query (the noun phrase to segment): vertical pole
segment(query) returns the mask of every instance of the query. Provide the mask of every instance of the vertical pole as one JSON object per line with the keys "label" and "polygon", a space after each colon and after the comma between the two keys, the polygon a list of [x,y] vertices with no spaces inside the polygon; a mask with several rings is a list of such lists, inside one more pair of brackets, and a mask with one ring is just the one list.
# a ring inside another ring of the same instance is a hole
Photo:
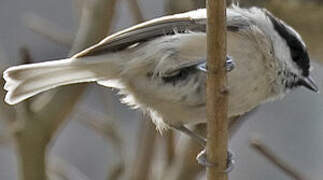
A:
{"label": "vertical pole", "polygon": [[207,14],[208,18],[207,35],[208,68],[207,89],[207,116],[208,120],[207,149],[207,155],[208,161],[216,165],[207,169],[207,176],[208,180],[227,180],[228,176],[224,172],[227,167],[227,157],[228,135],[228,97],[227,80],[225,67],[226,53],[226,0],[207,0]]}

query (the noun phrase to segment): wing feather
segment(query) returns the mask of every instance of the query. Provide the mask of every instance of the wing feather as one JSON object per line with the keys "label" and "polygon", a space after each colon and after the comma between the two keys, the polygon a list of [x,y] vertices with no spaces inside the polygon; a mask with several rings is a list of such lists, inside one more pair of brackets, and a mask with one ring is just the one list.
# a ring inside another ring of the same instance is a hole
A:
{"label": "wing feather", "polygon": [[[174,30],[179,33],[190,31],[199,32],[206,32],[206,10],[204,9],[197,10],[179,14],[167,16],[162,17],[150,20],[140,24],[130,27],[126,29],[113,34],[107,37],[101,41],[97,44],[90,47],[73,56],[75,58],[79,58],[85,56],[97,55],[103,53],[111,52],[125,49],[131,45],[142,42],[161,36],[168,34],[175,34]],[[227,27],[229,31],[239,31],[239,29],[244,28],[248,26],[248,22],[240,21],[238,23],[237,19],[240,16],[236,13],[234,13],[232,9],[228,9]]]}

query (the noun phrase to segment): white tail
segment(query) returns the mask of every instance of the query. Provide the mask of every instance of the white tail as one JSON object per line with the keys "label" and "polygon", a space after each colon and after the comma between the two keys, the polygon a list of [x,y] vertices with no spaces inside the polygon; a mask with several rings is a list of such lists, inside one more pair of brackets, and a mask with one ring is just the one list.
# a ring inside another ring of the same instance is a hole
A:
{"label": "white tail", "polygon": [[119,67],[113,64],[113,60],[109,60],[101,57],[101,60],[97,57],[84,57],[80,59],[66,59],[40,63],[16,66],[8,68],[4,73],[3,76],[6,82],[4,89],[8,91],[4,100],[9,104],[16,104],[26,99],[44,91],[60,86],[69,84],[102,80],[107,80],[115,77],[119,72]]}

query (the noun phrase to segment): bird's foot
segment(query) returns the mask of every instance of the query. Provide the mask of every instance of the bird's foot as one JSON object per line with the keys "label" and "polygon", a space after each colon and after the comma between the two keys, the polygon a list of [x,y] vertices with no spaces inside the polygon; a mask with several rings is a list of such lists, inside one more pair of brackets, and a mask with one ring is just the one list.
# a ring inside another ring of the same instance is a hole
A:
{"label": "bird's foot", "polygon": [[235,65],[234,61],[231,56],[226,56],[226,60],[225,67],[227,72],[231,72],[235,67]]}
{"label": "bird's foot", "polygon": [[[231,56],[226,56],[225,68],[227,72],[231,72],[235,67],[235,65],[234,61]],[[204,72],[207,72],[207,63],[206,61],[202,63],[197,66],[197,69]]]}
{"label": "bird's foot", "polygon": [[[206,149],[205,149],[199,153],[196,158],[196,159],[198,162],[200,164],[207,167],[213,167],[217,165],[213,163],[212,163],[207,160]],[[233,152],[229,150],[227,156],[227,169],[223,172],[226,173],[230,173],[234,168],[235,161],[233,160],[234,156],[234,153]]]}

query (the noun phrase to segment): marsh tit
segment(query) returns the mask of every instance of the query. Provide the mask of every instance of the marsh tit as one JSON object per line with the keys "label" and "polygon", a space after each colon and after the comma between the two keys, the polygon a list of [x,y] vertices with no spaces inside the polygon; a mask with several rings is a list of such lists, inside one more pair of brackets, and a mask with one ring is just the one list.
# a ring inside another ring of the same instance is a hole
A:
{"label": "marsh tit", "polygon": [[[6,81],[5,88],[8,92],[4,100],[9,104],[16,104],[32,96],[56,87],[75,83],[90,82],[96,82],[101,85],[118,89],[125,96],[121,101],[135,108],[149,112],[158,129],[171,127],[179,130],[194,137],[195,135],[183,126],[187,124],[206,122],[205,111],[206,99],[205,94],[207,70],[206,63],[206,28],[207,18],[205,9],[157,18],[131,27],[111,35],[95,45],[78,53],[71,57],[65,59],[11,67],[4,72],[3,76]],[[318,93],[318,89],[310,75],[310,60],[305,43],[294,29],[273,15],[269,11],[255,7],[245,9],[234,5],[227,9],[227,54],[234,60],[235,69],[228,73],[229,105],[228,117],[233,117],[242,115],[263,103],[283,97],[286,93],[295,88],[302,86]],[[227,58],[227,69],[232,65],[231,58]],[[203,145],[204,140],[197,137]]]}

